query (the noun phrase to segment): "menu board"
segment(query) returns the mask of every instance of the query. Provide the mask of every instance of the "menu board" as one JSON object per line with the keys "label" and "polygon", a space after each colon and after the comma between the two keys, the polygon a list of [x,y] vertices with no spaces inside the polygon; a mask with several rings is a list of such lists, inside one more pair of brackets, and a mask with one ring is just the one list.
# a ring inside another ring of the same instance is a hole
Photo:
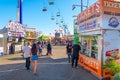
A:
{"label": "menu board", "polygon": [[8,30],[11,32],[24,32],[25,28],[25,25],[21,24],[17,22],[11,21],[9,21],[7,25]]}
{"label": "menu board", "polygon": [[37,36],[36,32],[28,32],[27,30],[26,35],[26,39],[36,39],[37,38],[36,34]]}

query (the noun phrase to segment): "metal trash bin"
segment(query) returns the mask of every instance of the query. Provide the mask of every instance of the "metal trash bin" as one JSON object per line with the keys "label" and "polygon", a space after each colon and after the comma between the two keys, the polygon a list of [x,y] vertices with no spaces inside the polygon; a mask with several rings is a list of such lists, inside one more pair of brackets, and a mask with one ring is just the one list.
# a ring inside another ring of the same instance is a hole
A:
{"label": "metal trash bin", "polygon": [[0,56],[4,56],[4,53],[2,52],[0,52]]}

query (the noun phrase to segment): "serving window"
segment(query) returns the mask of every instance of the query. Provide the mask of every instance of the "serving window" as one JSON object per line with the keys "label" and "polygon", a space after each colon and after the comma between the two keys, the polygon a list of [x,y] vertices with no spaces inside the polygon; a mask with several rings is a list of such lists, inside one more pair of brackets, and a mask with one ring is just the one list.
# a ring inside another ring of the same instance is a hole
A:
{"label": "serving window", "polygon": [[98,59],[98,43],[97,39],[98,41],[98,36],[82,36],[81,40],[82,46],[82,53],[87,56],[90,57],[95,58],[93,59]]}

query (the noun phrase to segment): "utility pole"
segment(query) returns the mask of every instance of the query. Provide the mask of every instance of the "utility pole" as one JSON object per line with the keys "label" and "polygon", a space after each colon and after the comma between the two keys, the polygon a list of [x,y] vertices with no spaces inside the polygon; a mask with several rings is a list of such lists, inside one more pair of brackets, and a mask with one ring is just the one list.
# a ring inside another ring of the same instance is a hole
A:
{"label": "utility pole", "polygon": [[81,0],[81,13],[83,10],[83,0]]}
{"label": "utility pole", "polygon": [[80,4],[77,5],[73,4],[72,6],[72,10],[73,10],[77,7],[75,6],[81,7],[81,13],[83,11],[83,7],[88,8],[89,0],[87,0],[87,6],[84,6],[83,4],[83,0],[81,0],[81,4],[79,5]]}

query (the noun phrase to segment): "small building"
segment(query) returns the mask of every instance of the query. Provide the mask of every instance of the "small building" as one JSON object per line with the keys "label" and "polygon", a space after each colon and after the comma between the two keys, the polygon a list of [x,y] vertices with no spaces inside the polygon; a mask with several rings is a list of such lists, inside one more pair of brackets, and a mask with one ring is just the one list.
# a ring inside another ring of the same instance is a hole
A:
{"label": "small building", "polygon": [[37,35],[36,28],[25,28],[25,32],[26,36],[25,34],[26,41],[33,42],[37,40]]}
{"label": "small building", "polygon": [[103,67],[105,66],[108,61],[114,60],[118,63],[120,63],[120,28],[120,6],[119,8],[120,2],[115,1],[111,0],[98,0],[96,3],[89,7],[78,15],[77,18],[77,27],[79,35],[79,39],[81,43],[82,47],[82,49],[81,53],[79,57],[79,64],[87,69],[96,75],[101,78],[101,77],[104,78],[109,77],[112,75],[111,73],[106,71]]}
{"label": "small building", "polygon": [[17,22],[12,21],[10,20],[6,26],[4,28],[0,30],[0,34],[4,35],[3,36],[3,43],[6,45],[3,45],[4,53],[7,54],[11,54],[21,51],[21,48],[24,43],[25,37],[24,39],[25,32],[24,34],[25,29],[25,25],[21,24]]}

